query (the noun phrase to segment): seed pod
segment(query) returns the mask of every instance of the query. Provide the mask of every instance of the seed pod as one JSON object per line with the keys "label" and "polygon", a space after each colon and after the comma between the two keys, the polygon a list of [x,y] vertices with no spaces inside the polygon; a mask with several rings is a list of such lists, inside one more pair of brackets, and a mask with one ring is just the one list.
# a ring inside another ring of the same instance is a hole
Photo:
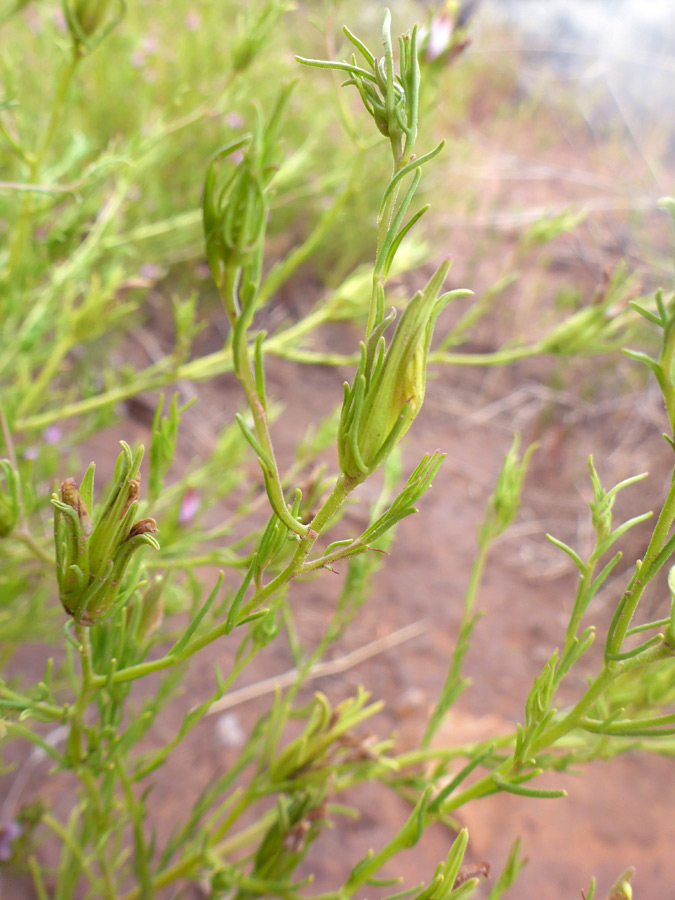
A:
{"label": "seed pod", "polygon": [[0,487],[0,537],[6,537],[11,533],[18,522],[20,513],[19,494],[19,476],[8,459],[1,459],[0,464],[0,472],[3,478],[4,486]]}
{"label": "seed pod", "polygon": [[165,585],[165,579],[160,576],[156,576],[144,592],[140,600],[141,608],[137,631],[138,638],[142,641],[146,640],[159,626],[162,620],[164,611],[164,602],[163,593]]}

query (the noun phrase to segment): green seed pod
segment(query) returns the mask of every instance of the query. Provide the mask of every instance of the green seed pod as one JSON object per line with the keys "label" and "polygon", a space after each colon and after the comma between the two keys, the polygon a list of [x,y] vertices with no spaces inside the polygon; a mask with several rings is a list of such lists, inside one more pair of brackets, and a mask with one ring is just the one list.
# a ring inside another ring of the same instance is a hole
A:
{"label": "green seed pod", "polygon": [[165,585],[165,579],[157,575],[145,590],[140,601],[141,607],[137,630],[137,636],[140,641],[144,641],[160,626],[164,613],[164,602],[163,593]]}
{"label": "green seed pod", "polygon": [[0,471],[5,486],[0,488],[0,537],[6,537],[12,532],[19,520],[20,511],[19,496],[19,476],[8,459],[1,459],[0,464]]}
{"label": "green seed pod", "polygon": [[436,319],[452,295],[438,296],[451,264],[447,260],[432,277],[424,289],[416,294],[402,315],[387,350],[381,333],[387,322],[386,318],[380,327],[375,329],[367,345],[362,346],[362,358],[352,387],[346,386],[338,437],[339,461],[343,473],[359,482],[377,468],[410,427],[422,406],[425,391],[427,356]]}

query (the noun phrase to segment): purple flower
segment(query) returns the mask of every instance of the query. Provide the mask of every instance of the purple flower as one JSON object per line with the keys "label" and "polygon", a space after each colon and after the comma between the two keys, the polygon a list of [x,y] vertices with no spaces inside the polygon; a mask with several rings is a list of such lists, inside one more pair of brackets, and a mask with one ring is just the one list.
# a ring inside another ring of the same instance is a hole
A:
{"label": "purple flower", "polygon": [[58,443],[62,436],[62,430],[58,424],[51,424],[43,431],[43,437],[46,444],[54,444]]}
{"label": "purple flower", "polygon": [[23,833],[23,827],[14,820],[4,823],[0,823],[0,861],[5,862],[11,858],[12,854],[12,843]]}
{"label": "purple flower", "polygon": [[146,263],[140,267],[140,275],[145,279],[152,281],[158,281],[163,274],[162,268],[152,263]]}

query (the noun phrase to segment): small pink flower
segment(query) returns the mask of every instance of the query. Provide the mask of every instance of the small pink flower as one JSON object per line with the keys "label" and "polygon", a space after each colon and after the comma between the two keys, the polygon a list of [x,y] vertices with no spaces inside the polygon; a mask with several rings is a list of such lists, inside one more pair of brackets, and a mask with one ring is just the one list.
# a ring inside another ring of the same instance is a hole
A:
{"label": "small pink flower", "polygon": [[178,520],[180,525],[187,525],[193,520],[199,509],[201,504],[199,496],[194,487],[188,487],[182,499],[180,507]]}
{"label": "small pink flower", "polygon": [[229,127],[236,129],[242,128],[244,124],[244,119],[239,113],[235,112],[229,112],[226,117],[226,121]]}
{"label": "small pink flower", "polygon": [[62,436],[62,430],[59,425],[55,424],[47,426],[43,433],[43,437],[46,444],[55,444],[59,442]]}
{"label": "small pink flower", "polygon": [[429,31],[426,52],[427,61],[431,62],[441,56],[449,47],[453,29],[453,23],[451,17],[446,14],[439,14],[433,18]]}
{"label": "small pink flower", "polygon": [[12,843],[21,835],[23,828],[20,824],[13,820],[5,823],[0,823],[0,861],[5,862],[11,858],[12,854]]}
{"label": "small pink flower", "polygon": [[140,273],[142,277],[151,281],[157,281],[163,274],[163,270],[158,266],[152,263],[147,263],[141,266]]}
{"label": "small pink flower", "polygon": [[184,21],[186,28],[191,31],[196,31],[200,29],[202,25],[202,20],[198,13],[194,11],[189,11],[186,16]]}

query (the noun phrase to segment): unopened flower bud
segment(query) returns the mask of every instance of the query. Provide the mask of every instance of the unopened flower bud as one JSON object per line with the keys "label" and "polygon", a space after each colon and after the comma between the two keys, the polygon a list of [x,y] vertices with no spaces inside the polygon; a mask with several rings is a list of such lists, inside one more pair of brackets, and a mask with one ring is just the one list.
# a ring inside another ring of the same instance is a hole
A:
{"label": "unopened flower bud", "polygon": [[13,531],[19,520],[20,511],[19,494],[19,476],[12,466],[9,460],[3,459],[0,462],[0,473],[2,477],[0,481],[0,537],[6,537]]}
{"label": "unopened flower bud", "polygon": [[519,452],[521,437],[517,434],[514,438],[512,445],[505,457],[499,474],[495,488],[488,502],[488,512],[482,527],[486,529],[485,534],[493,538],[502,533],[512,522],[520,507],[522,489],[530,458],[536,448],[536,444],[530,445],[520,459]]}
{"label": "unopened flower bud", "polygon": [[616,494],[612,491],[608,492],[603,488],[594,466],[592,455],[589,459],[589,467],[594,496],[590,504],[592,525],[600,540],[607,538],[612,531],[612,510]]}
{"label": "unopened flower bud", "polygon": [[69,506],[76,511],[81,524],[83,533],[87,536],[91,534],[93,528],[93,524],[85,503],[80,493],[79,493],[75,479],[71,477],[65,480],[60,486],[59,494],[61,501]]}
{"label": "unopened flower bud", "polygon": [[622,873],[610,889],[608,900],[632,900],[633,894],[632,887],[630,883],[636,869],[632,866]]}
{"label": "unopened flower bud", "polygon": [[138,638],[142,641],[147,639],[159,626],[163,618],[164,608],[163,592],[165,585],[165,579],[158,575],[146,589],[140,599],[141,609],[137,632]]}
{"label": "unopened flower bud", "polygon": [[63,10],[67,25],[78,53],[82,54],[89,49],[92,43],[98,43],[117,24],[124,14],[125,6],[123,0],[63,0]]}
{"label": "unopened flower bud", "polygon": [[438,296],[451,264],[447,260],[437,271],[424,289],[416,294],[403,313],[386,352],[380,328],[375,330],[367,346],[362,347],[362,358],[352,387],[346,386],[338,437],[339,459],[342,472],[358,482],[379,466],[389,452],[407,431],[421,408],[425,391],[427,356],[437,316],[449,300],[451,295]]}

